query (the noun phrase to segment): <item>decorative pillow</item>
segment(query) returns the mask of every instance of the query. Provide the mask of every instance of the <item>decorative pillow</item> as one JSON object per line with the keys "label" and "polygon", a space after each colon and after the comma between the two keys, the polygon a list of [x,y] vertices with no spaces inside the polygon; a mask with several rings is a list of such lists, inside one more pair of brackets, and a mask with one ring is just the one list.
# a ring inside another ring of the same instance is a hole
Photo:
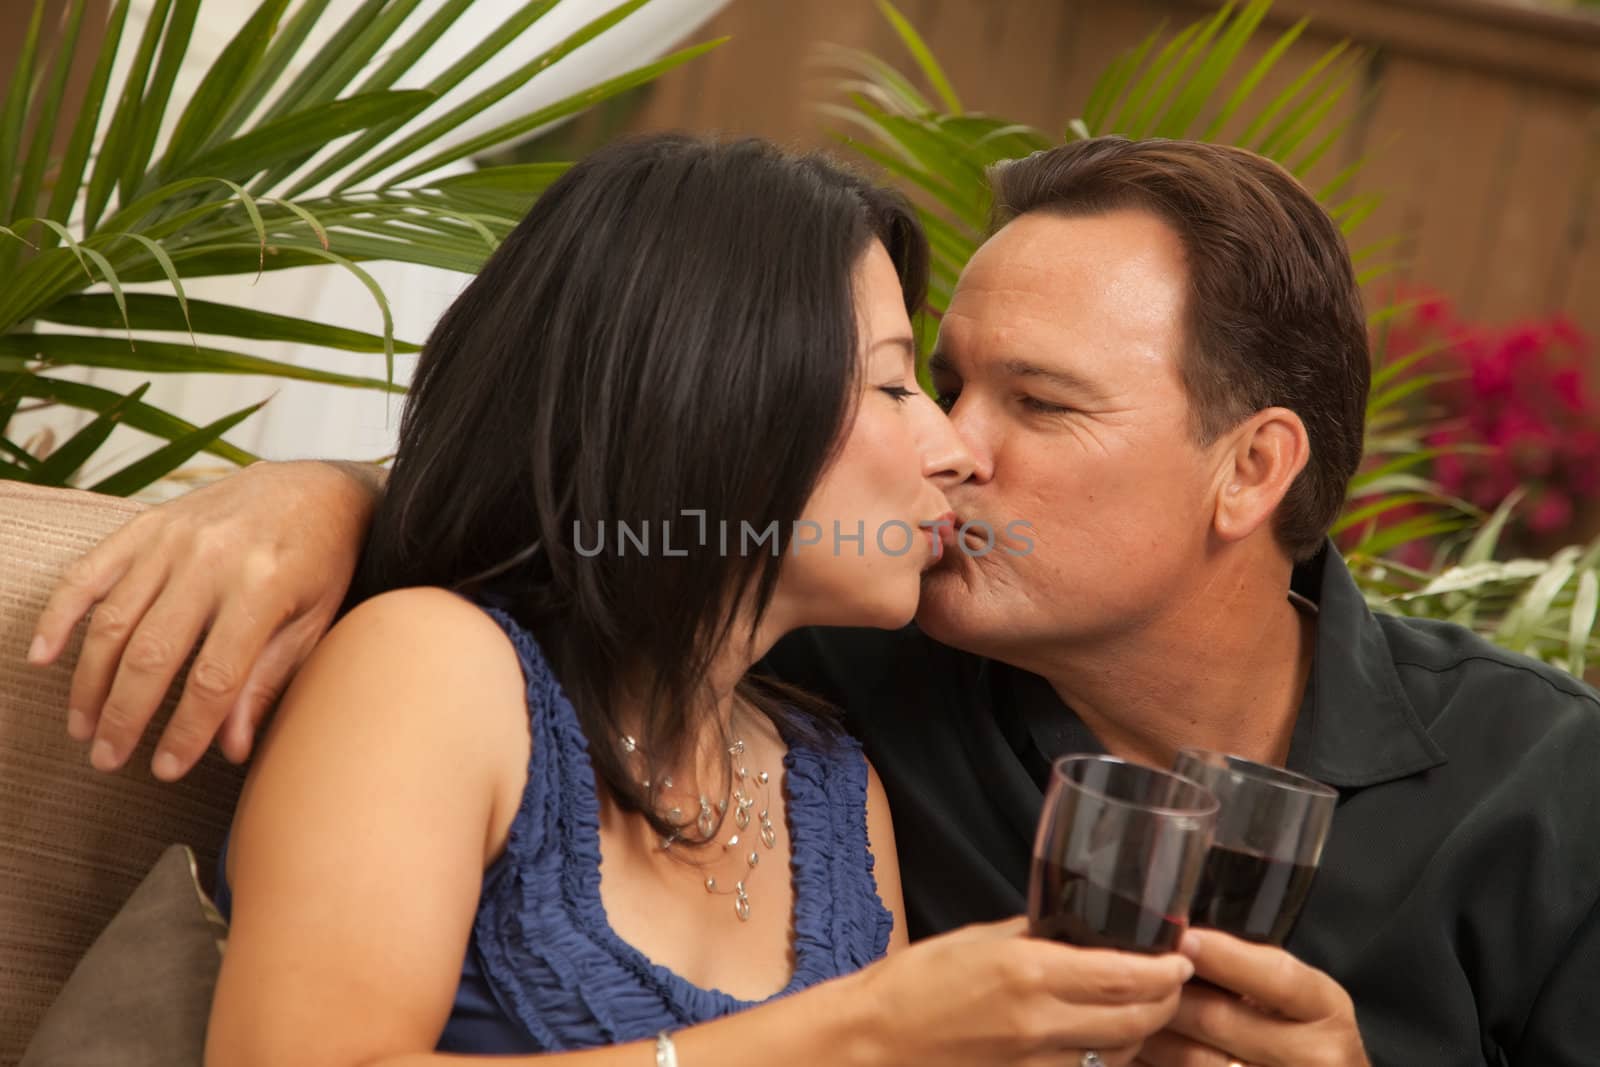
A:
{"label": "decorative pillow", "polygon": [[171,845],[77,965],[32,1038],[18,1067],[202,1067],[207,1021],[227,933],[226,923],[200,887],[194,854],[186,845]]}

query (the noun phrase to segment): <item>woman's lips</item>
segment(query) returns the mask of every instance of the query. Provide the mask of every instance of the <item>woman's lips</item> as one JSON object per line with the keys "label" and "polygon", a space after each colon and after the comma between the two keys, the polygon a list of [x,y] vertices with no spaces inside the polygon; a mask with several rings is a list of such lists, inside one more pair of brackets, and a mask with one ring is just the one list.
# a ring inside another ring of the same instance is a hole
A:
{"label": "woman's lips", "polygon": [[952,511],[931,520],[924,520],[918,524],[927,530],[930,549],[930,565],[935,564],[941,560],[947,549],[955,547],[957,538],[956,529],[956,516]]}

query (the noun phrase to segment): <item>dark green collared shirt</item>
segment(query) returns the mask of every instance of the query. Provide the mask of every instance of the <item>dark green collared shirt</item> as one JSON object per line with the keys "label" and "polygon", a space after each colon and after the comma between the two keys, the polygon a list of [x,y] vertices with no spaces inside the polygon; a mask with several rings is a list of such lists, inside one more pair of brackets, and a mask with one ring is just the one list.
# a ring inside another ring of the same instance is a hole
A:
{"label": "dark green collared shirt", "polygon": [[[1318,632],[1312,671],[1293,735],[1288,767],[1340,788],[1340,801],[1313,891],[1287,948],[1340,981],[1353,998],[1370,1057],[1377,1067],[1600,1067],[1600,696],[1568,675],[1497,648],[1456,625],[1372,615],[1336,553],[1326,551],[1295,574],[1294,589],[1318,607]],[[947,648],[911,628],[895,633],[860,630],[804,631],[779,644],[768,663],[785,678],[842,706],[885,783],[893,811],[912,937],[1021,913],[1046,769],[1055,755],[1105,749],[1045,680],[1022,671]]]}

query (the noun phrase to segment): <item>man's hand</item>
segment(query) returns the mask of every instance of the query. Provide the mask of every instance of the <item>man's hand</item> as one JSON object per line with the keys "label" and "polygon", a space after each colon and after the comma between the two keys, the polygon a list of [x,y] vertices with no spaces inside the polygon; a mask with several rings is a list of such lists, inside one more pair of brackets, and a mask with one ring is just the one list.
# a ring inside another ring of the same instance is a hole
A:
{"label": "man's hand", "polygon": [[1197,977],[1211,984],[1192,983],[1184,990],[1178,1010],[1167,1028],[1146,1040],[1136,1064],[1153,1067],[1370,1067],[1360,1036],[1351,999],[1335,980],[1278,948],[1247,942],[1213,930],[1191,930],[1186,935],[1181,949],[1195,964]]}
{"label": "man's hand", "polygon": [[374,475],[352,465],[315,463],[260,464],[138,516],[72,565],[40,615],[28,662],[45,665],[59,657],[79,619],[93,611],[71,684],[67,730],[75,740],[92,742],[90,761],[98,770],[115,770],[127,760],[192,648],[204,639],[153,761],[153,774],[172,781],[191,769],[227,719],[221,749],[236,763],[247,758],[255,731],[293,673],[331,624],[351,581],[381,484]]}

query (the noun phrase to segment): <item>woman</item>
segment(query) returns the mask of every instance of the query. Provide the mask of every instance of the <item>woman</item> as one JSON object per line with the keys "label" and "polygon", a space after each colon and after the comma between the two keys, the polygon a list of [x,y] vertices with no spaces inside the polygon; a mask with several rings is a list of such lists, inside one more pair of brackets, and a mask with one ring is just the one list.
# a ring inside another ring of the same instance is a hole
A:
{"label": "woman", "polygon": [[969,461],[944,418],[915,384],[910,313],[921,304],[927,246],[901,201],[816,159],[791,159],[756,141],[719,146],[679,136],[613,145],[576,166],[544,195],[438,324],[424,352],[401,428],[401,444],[357,581],[357,604],[330,633],[287,692],[240,799],[219,895],[233,922],[207,1040],[211,1065],[454,1063],[456,1054],[570,1053],[575,1064],[1062,1063],[1131,1063],[1140,1039],[1170,1019],[1188,962],[1086,953],[1009,936],[1013,928],[970,931],[906,950],[892,832],[882,792],[856,746],[802,697],[746,675],[781,634],[805,625],[903,626],[914,616],[922,571],[944,550],[942,480],[964,477]]}

